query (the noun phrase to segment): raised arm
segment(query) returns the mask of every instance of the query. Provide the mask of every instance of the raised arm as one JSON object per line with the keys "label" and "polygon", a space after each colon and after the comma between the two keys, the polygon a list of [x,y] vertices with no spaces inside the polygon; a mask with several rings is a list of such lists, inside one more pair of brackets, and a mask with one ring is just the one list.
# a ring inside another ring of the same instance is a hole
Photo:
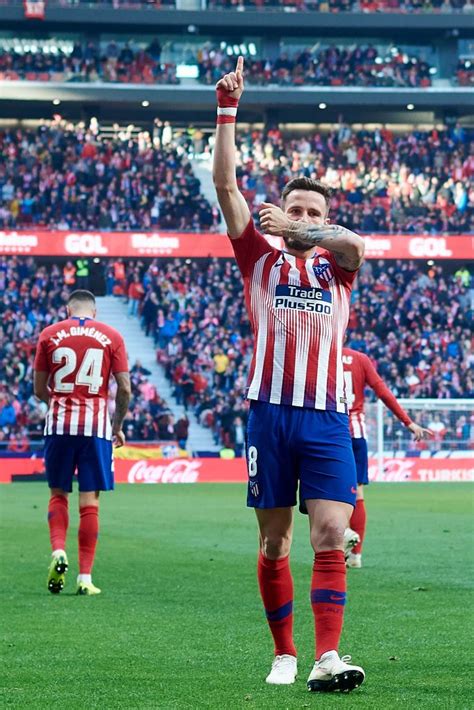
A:
{"label": "raised arm", "polygon": [[218,114],[213,167],[213,178],[219,204],[222,211],[230,238],[235,239],[241,236],[250,219],[250,211],[244,198],[238,189],[236,178],[235,151],[235,118],[237,111],[238,102],[244,90],[243,73],[243,57],[239,57],[237,63],[235,72],[227,74],[217,82],[216,87],[218,103]]}
{"label": "raised arm", "polygon": [[280,207],[264,202],[259,214],[261,227],[266,234],[284,237],[301,244],[307,248],[320,247],[334,254],[336,262],[340,267],[348,271],[356,271],[361,265],[363,261],[365,248],[364,241],[360,236],[348,229],[339,225],[323,223],[319,224],[309,224],[305,222],[289,219]]}

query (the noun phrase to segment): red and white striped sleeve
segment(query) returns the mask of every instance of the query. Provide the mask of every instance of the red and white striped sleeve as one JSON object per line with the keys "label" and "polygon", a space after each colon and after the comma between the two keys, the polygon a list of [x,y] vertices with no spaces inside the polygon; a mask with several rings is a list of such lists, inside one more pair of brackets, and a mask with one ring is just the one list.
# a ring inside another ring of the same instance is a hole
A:
{"label": "red and white striped sleeve", "polygon": [[237,263],[243,276],[248,276],[251,274],[253,267],[260,257],[267,253],[277,252],[267,241],[263,235],[256,229],[253,219],[251,218],[244,231],[239,238],[230,240],[232,245]]}
{"label": "red and white striped sleeve", "polygon": [[364,355],[362,359],[367,383],[374,391],[375,393],[401,422],[408,427],[412,422],[411,418],[398,402],[396,398],[385,384],[368,356]]}

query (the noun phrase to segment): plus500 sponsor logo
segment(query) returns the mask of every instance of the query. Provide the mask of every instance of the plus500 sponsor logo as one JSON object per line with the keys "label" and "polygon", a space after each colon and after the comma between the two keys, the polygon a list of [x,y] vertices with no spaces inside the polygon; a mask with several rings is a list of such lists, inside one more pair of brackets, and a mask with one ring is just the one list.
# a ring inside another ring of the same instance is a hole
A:
{"label": "plus500 sponsor logo", "polygon": [[128,476],[128,483],[194,483],[198,481],[201,462],[195,461],[184,460],[182,461],[175,461],[162,465],[150,465],[145,461],[141,461],[134,464],[130,469]]}
{"label": "plus500 sponsor logo", "polygon": [[65,250],[71,254],[99,255],[104,254],[108,254],[108,248],[102,243],[102,239],[101,235],[93,234],[68,234],[65,239]]}
{"label": "plus500 sponsor logo", "polygon": [[417,238],[410,238],[409,251],[412,256],[417,257],[448,257],[452,256],[452,251],[447,246],[446,239],[442,238],[428,237],[421,237]]}

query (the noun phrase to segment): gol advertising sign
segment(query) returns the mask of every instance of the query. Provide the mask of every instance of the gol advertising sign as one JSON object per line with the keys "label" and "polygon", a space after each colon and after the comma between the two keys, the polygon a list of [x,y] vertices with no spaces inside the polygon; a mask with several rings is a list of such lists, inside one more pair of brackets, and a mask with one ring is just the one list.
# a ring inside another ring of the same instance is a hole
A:
{"label": "gol advertising sign", "polygon": [[[206,233],[194,234],[175,232],[127,233],[119,232],[78,232],[38,230],[20,231],[0,231],[0,254],[17,255],[32,255],[74,257],[82,256],[115,257],[232,257],[233,253],[229,238],[222,234]],[[468,235],[444,236],[382,235],[365,236],[366,258],[409,259],[470,259],[474,257],[474,237]],[[284,244],[280,238],[268,237],[269,242],[278,249]]]}

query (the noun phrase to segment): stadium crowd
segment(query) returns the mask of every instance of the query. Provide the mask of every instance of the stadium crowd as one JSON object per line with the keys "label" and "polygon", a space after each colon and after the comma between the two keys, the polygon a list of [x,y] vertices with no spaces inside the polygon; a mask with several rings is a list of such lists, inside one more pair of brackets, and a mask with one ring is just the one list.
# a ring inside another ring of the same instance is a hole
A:
{"label": "stadium crowd", "polygon": [[[39,266],[30,258],[2,257],[0,259],[0,290],[2,295],[0,302],[0,451],[22,452],[28,450],[31,441],[42,441],[46,405],[33,396],[32,368],[34,352],[39,334],[44,327],[66,317],[65,301],[71,289],[87,285],[74,277],[75,268],[71,261],[62,266],[57,264]],[[138,361],[131,366],[132,397],[129,410],[124,423],[124,430],[128,440],[155,441],[178,441],[184,449],[188,436],[189,423],[186,417],[176,420],[168,404],[159,394],[148,378],[151,373]],[[111,402],[114,398],[114,381],[111,385]]]}
{"label": "stadium crowd", "polygon": [[[185,132],[174,132],[169,124],[156,121],[152,135],[145,133],[105,138],[80,124],[76,126],[55,122],[32,129],[8,128],[0,131],[0,228],[28,228],[34,225],[62,229],[141,230],[218,231],[219,211],[200,192],[200,182],[194,175],[189,157],[195,151],[196,141]],[[448,130],[417,130],[397,135],[387,128],[355,131],[351,126],[342,123],[329,133],[316,132],[298,136],[286,136],[277,128],[261,131],[239,131],[237,137],[237,173],[240,188],[256,215],[262,201],[278,201],[282,187],[294,175],[303,174],[324,180],[336,190],[331,206],[334,220],[348,227],[367,233],[466,233],[474,231],[474,166],[473,131],[457,126]],[[202,133],[196,132],[194,137],[203,145]]]}
{"label": "stadium crowd", "polygon": [[[186,260],[105,261],[105,277],[112,293],[129,300],[129,317],[139,317],[144,329],[157,347],[157,360],[164,366],[177,402],[196,414],[202,424],[213,429],[215,441],[243,453],[247,409],[244,397],[252,347],[250,324],[243,305],[241,277],[233,261],[212,259]],[[354,290],[347,340],[349,346],[369,354],[375,361],[382,376],[397,397],[469,398],[474,396],[471,320],[472,276],[464,266],[451,276],[441,266],[423,267],[412,261],[365,262]],[[0,423],[0,444],[12,451],[28,450],[30,440],[41,440],[46,406],[35,399],[32,392],[32,362],[38,334],[46,325],[65,316],[64,302],[70,289],[89,285],[70,278],[72,264],[40,266],[30,258],[0,257]],[[171,403],[164,401],[149,378],[150,373],[137,361],[131,368],[133,399],[123,427],[129,440],[156,441],[178,440],[183,448],[187,442],[189,422],[186,416],[175,422]],[[463,413],[442,421],[438,439],[459,442],[458,448],[466,448],[473,423]]]}
{"label": "stadium crowd", "polygon": [[[349,47],[333,45],[325,48],[307,48],[295,53],[283,52],[275,60],[248,56],[246,66],[246,83],[259,85],[276,84],[287,87],[323,85],[338,86],[368,86],[429,87],[434,69],[420,56],[410,56],[394,47],[381,50],[373,46]],[[108,82],[148,84],[179,84],[175,64],[161,62],[162,45],[156,37],[146,48],[140,48],[130,43],[110,42],[106,44],[90,41],[76,42],[69,54],[57,47],[53,53],[49,45],[33,47],[29,44],[20,50],[6,48],[0,49],[0,80],[15,80],[71,82]],[[198,62],[199,81],[212,86],[226,72],[233,70],[235,59],[217,44],[205,43],[194,56],[189,53],[181,59],[186,63]]]}
{"label": "stadium crowd", "polygon": [[[156,343],[158,361],[162,363],[173,386],[177,402],[193,408],[203,424],[212,427],[216,440],[241,452],[246,414],[244,396],[252,346],[250,325],[244,308],[240,274],[233,262],[215,259],[186,262],[177,260],[165,262],[155,260],[148,266],[132,262],[127,267],[127,283],[131,285],[137,276],[143,284],[144,292],[139,310],[143,327]],[[347,341],[349,346],[367,353],[378,363],[379,372],[397,397],[468,398],[474,396],[472,337],[470,329],[472,276],[465,267],[452,275],[445,274],[442,266],[431,267],[428,273],[414,262],[368,262],[363,267],[355,288]],[[464,442],[469,438],[469,421],[465,427],[459,418],[446,423],[443,437]]]}
{"label": "stadium crowd", "polygon": [[41,125],[34,129],[10,128],[0,130],[0,228],[29,228],[33,224],[57,229],[146,230],[157,228],[168,230],[207,231],[217,228],[218,214],[200,192],[200,183],[194,174],[187,153],[188,138],[185,134],[173,135],[170,125],[157,122],[152,136],[147,133],[103,138],[80,124],[76,126],[55,122],[50,125]]}
{"label": "stadium crowd", "polygon": [[474,231],[474,154],[473,131],[459,126],[449,130],[417,130],[396,134],[387,128],[355,131],[350,125],[342,123],[329,133],[315,132],[298,137],[286,137],[277,128],[266,131],[237,131],[237,173],[239,185],[256,217],[262,201],[277,202],[282,189],[288,180],[298,174],[320,179],[335,189],[331,204],[332,219],[349,228],[366,233],[468,233]]}
{"label": "stadium crowd", "polygon": [[[431,70],[435,71],[425,60],[414,56],[408,56],[395,48],[386,50],[381,57],[375,46],[365,45],[354,47],[343,47],[334,45],[323,49],[307,48],[292,55],[286,51],[274,60],[251,58],[246,58],[245,77],[246,84],[256,84],[260,85],[277,84],[284,87],[311,86],[360,86],[427,87],[431,85]],[[235,58],[227,56],[219,47],[205,46],[198,52],[199,81],[209,85],[215,84],[223,74],[235,70]]]}
{"label": "stadium crowd", "polygon": [[76,42],[70,55],[61,51],[51,52],[49,46],[47,51],[27,49],[22,53],[0,49],[0,80],[24,79],[34,81],[53,81],[60,82],[69,81],[92,82],[102,81],[106,82],[158,84],[179,84],[175,65],[167,63],[163,64],[160,60],[162,47],[156,38],[144,49],[138,49],[127,43],[110,42],[104,47],[93,41]]}

